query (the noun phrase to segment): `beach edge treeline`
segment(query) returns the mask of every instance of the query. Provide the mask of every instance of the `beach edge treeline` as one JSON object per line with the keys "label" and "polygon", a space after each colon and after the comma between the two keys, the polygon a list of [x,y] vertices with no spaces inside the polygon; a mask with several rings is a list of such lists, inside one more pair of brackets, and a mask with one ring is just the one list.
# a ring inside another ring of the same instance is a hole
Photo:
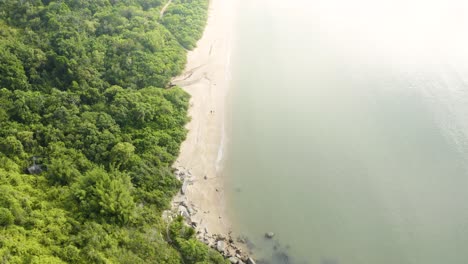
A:
{"label": "beach edge treeline", "polygon": [[208,0],[173,0],[161,19],[159,13],[166,2],[161,0],[2,0],[0,4],[0,263],[226,263],[222,256],[195,239],[193,229],[187,227],[178,219],[169,225],[161,219],[161,212],[169,207],[171,199],[181,186],[171,170],[187,131],[189,95],[178,87],[168,88],[171,78],[181,73],[186,63],[186,50],[194,48],[203,31],[207,18]]}

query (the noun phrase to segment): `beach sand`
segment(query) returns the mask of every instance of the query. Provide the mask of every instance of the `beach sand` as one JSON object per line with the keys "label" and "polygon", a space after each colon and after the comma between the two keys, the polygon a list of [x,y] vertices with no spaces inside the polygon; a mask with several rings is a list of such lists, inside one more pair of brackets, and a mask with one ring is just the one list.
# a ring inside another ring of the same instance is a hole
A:
{"label": "beach sand", "polygon": [[[181,147],[180,155],[174,165],[177,170],[186,172],[190,175],[186,179],[184,194],[179,194],[174,200],[175,209],[182,203],[190,210],[190,221],[196,223],[196,230],[200,232],[199,237],[207,235],[211,238],[212,234],[220,234],[227,238],[232,226],[227,218],[223,185],[224,181],[220,166],[222,161],[225,133],[224,129],[225,115],[225,103],[230,81],[229,70],[231,46],[231,37],[233,22],[233,0],[211,0],[207,25],[203,36],[199,41],[196,48],[188,54],[188,61],[184,73],[171,82],[181,87],[191,95],[189,114],[192,119],[187,126],[189,132]],[[210,243],[217,242],[213,239]]]}

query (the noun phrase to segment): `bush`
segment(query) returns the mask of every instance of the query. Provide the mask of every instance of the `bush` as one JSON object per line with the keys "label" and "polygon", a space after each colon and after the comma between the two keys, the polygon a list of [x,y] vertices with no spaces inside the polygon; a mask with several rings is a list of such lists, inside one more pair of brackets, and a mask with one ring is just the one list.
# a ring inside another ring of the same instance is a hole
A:
{"label": "bush", "polygon": [[13,224],[14,222],[14,217],[12,213],[8,209],[4,208],[0,208],[0,226],[8,226]]}
{"label": "bush", "polygon": [[79,178],[77,183],[73,186],[73,199],[77,202],[80,209],[80,213],[83,217],[97,220],[102,222],[123,224],[128,222],[131,218],[134,211],[135,205],[132,197],[130,193],[131,186],[130,179],[126,174],[118,172],[108,173],[103,168],[95,168]]}

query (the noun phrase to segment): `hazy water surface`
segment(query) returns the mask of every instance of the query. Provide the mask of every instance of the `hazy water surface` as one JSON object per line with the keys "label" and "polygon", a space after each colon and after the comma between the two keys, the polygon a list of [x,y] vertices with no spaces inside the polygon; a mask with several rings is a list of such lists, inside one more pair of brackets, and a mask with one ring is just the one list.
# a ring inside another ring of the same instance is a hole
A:
{"label": "hazy water surface", "polygon": [[[426,1],[306,0],[239,0],[237,27],[232,58],[232,86],[230,100],[227,158],[224,172],[228,175],[227,186],[231,217],[236,223],[236,230],[247,235],[256,246],[254,253],[269,260],[277,252],[286,252],[291,258],[289,263],[361,264],[468,264],[468,55],[468,32],[467,5],[461,1],[441,0]],[[265,240],[263,236],[268,230],[277,233],[272,241]]]}

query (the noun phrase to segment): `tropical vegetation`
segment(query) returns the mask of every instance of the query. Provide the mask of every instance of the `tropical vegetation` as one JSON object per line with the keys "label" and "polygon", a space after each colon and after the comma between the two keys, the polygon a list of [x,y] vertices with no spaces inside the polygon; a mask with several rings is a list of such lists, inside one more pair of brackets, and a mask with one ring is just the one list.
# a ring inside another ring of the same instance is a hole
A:
{"label": "tropical vegetation", "polygon": [[194,48],[196,42],[201,36],[207,16],[208,0],[174,0],[161,18],[159,13],[166,2],[161,0],[1,0],[0,5],[0,263],[226,263],[221,256],[194,238],[194,230],[184,225],[182,219],[167,223],[161,219],[161,212],[169,207],[171,199],[180,187],[180,183],[173,175],[171,167],[179,152],[180,144],[185,139],[189,95],[179,88],[169,86],[171,78],[182,72],[186,61],[186,50]]}

